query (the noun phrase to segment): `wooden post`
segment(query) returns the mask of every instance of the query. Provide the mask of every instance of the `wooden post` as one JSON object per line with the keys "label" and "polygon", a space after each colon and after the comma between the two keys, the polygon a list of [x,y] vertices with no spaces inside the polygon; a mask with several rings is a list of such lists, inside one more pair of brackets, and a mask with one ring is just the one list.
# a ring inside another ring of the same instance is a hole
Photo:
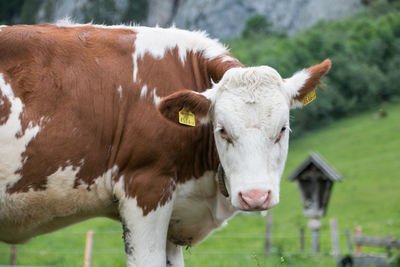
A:
{"label": "wooden post", "polygon": [[[357,236],[361,236],[362,234],[362,228],[361,226],[357,226],[355,229],[354,233],[355,237]],[[356,244],[355,252],[355,256],[356,255],[358,256],[362,254],[361,248],[361,244]]]}
{"label": "wooden post", "polygon": [[267,257],[270,255],[272,242],[272,227],[273,215],[271,211],[268,211],[266,223],[266,233],[265,250],[265,256]]}
{"label": "wooden post", "polygon": [[313,254],[317,254],[319,251],[319,229],[312,229],[311,233],[312,243],[312,252]]}
{"label": "wooden post", "polygon": [[312,254],[317,254],[319,251],[319,230],[321,226],[321,221],[317,218],[313,218],[308,221],[308,226],[311,230],[312,246]]}
{"label": "wooden post", "polygon": [[330,221],[331,238],[332,244],[332,254],[336,260],[339,260],[340,253],[339,244],[339,235],[338,230],[337,219],[335,218],[331,218]]}
{"label": "wooden post", "polygon": [[391,235],[387,235],[386,237],[388,245],[389,246],[386,246],[387,256],[389,259],[392,255],[391,251],[391,247],[390,243],[391,245],[393,239],[391,236]]}
{"label": "wooden post", "polygon": [[353,253],[353,243],[351,239],[350,232],[349,228],[348,230],[347,228],[345,232],[346,233],[346,237],[348,246],[348,252],[351,256]]}
{"label": "wooden post", "polygon": [[16,267],[16,261],[17,249],[15,245],[11,245],[10,250],[11,248],[10,255],[10,266],[14,267],[15,265]]}
{"label": "wooden post", "polygon": [[300,227],[300,252],[303,253],[304,253],[305,246],[304,239],[305,229],[304,227]]}
{"label": "wooden post", "polygon": [[94,232],[90,230],[90,231],[87,232],[86,239],[85,249],[84,262],[84,267],[90,267],[91,265],[92,252],[93,244],[93,238]]}

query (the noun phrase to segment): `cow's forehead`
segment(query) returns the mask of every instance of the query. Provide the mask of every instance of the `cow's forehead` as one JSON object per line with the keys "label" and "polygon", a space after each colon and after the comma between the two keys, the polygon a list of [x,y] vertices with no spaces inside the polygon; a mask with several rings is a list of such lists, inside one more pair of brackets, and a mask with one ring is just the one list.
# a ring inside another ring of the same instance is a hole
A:
{"label": "cow's forehead", "polygon": [[219,102],[217,100],[214,110],[214,120],[225,127],[241,130],[244,128],[259,128],[265,130],[270,129],[274,130],[288,123],[289,119],[289,107],[281,93],[277,92],[275,96],[255,103],[250,103],[242,102],[237,100],[233,101],[222,97]]}
{"label": "cow's forehead", "polygon": [[245,102],[252,103],[263,101],[267,97],[277,91],[282,91],[283,85],[283,80],[276,70],[267,66],[261,66],[259,67],[237,68],[230,69],[226,72],[219,84],[219,90],[220,94],[232,94],[236,95]]}
{"label": "cow's forehead", "polygon": [[232,124],[235,128],[241,126],[245,127],[270,128],[279,127],[278,125],[286,123],[288,119],[289,111],[288,101],[283,89],[283,81],[279,74],[273,69],[269,67],[264,66],[262,67],[242,68],[232,69],[227,72],[224,77],[218,85],[219,92],[215,100],[215,115],[218,122]]}

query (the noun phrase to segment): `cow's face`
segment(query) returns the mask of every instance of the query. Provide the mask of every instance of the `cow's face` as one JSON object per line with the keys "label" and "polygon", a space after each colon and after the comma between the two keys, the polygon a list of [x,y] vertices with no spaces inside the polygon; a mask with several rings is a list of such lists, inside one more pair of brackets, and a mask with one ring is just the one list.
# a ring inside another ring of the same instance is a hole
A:
{"label": "cow's face", "polygon": [[296,73],[293,77],[285,80],[273,69],[265,66],[250,68],[234,68],[227,71],[219,82],[202,94],[197,94],[190,91],[181,91],[170,96],[162,102],[160,110],[164,114],[162,106],[167,106],[169,111],[173,105],[184,107],[202,118],[203,123],[211,121],[214,131],[214,137],[221,165],[225,173],[223,177],[232,205],[236,208],[244,210],[262,210],[271,208],[279,203],[279,186],[288,150],[289,130],[289,110],[296,106],[302,105],[303,98],[317,86],[320,78],[330,69],[330,61],[328,60],[320,64]]}
{"label": "cow's face", "polygon": [[254,68],[236,68],[228,70],[222,80],[212,88],[213,92],[211,111],[209,115],[213,124],[215,141],[221,164],[225,172],[225,184],[233,206],[242,209],[267,209],[279,203],[279,185],[288,149],[289,123],[289,110],[290,102],[284,89],[283,81],[279,74],[273,69],[268,67],[256,67]]}

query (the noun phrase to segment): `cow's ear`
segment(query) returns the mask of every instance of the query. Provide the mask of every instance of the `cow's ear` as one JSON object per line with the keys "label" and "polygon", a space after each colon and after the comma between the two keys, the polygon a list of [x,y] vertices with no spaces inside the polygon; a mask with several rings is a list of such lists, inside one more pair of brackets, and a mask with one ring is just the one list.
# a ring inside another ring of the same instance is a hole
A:
{"label": "cow's ear", "polygon": [[158,105],[158,108],[161,114],[167,119],[177,124],[187,126],[197,126],[203,123],[208,123],[208,115],[211,105],[211,101],[207,97],[202,94],[193,91],[187,90],[181,90],[163,98]]}
{"label": "cow's ear", "polygon": [[293,108],[306,105],[310,102],[315,99],[315,90],[320,83],[320,79],[329,71],[331,67],[331,63],[330,59],[326,59],[321,63],[295,73],[293,76],[287,79],[284,79],[284,87],[288,94],[290,100],[290,104],[291,108]]}

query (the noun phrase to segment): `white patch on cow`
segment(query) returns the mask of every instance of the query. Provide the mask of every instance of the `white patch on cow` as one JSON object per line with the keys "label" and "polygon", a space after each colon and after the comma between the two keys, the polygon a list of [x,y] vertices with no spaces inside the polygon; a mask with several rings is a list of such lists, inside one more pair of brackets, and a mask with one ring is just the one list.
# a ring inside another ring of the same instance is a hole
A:
{"label": "white patch on cow", "polygon": [[147,97],[147,93],[148,89],[146,85],[144,85],[141,90],[140,97],[141,99],[142,97],[142,99]]}
{"label": "white patch on cow", "polygon": [[0,89],[3,95],[9,98],[14,99],[14,94],[10,85],[5,82],[3,73],[0,73]]}
{"label": "white patch on cow", "polygon": [[138,60],[141,60],[146,53],[152,55],[155,59],[159,59],[163,58],[166,52],[177,48],[181,63],[184,64],[188,52],[194,52],[192,53],[202,52],[204,57],[207,59],[213,59],[221,56],[223,62],[228,61],[236,61],[238,60],[228,55],[228,49],[216,40],[208,38],[207,34],[204,32],[192,32],[171,27],[166,29],[157,27],[153,28],[136,26],[131,28],[136,32],[135,47],[133,55],[132,53],[133,65],[133,81],[136,82],[138,73]]}
{"label": "white patch on cow", "polygon": [[145,85],[144,85],[141,90],[140,94],[140,98],[142,99],[146,99],[148,95],[152,99],[155,105],[157,106],[160,101],[161,101],[162,97],[158,96],[155,88],[148,93],[148,87]]}
{"label": "white patch on cow", "polygon": [[120,99],[122,99],[122,94],[123,96],[122,92],[123,90],[121,85],[120,85],[117,90],[120,96]]}
{"label": "white patch on cow", "polygon": [[158,96],[156,92],[156,88],[154,88],[151,93],[151,95],[153,98],[153,100],[156,106],[157,106],[160,101],[161,101],[162,97]]}
{"label": "white patch on cow", "polygon": [[[288,149],[288,130],[284,133],[279,142],[277,142],[281,128],[289,126],[289,100],[283,85],[282,79],[278,73],[270,67],[263,66],[251,68],[234,68],[227,71],[220,82],[204,94],[213,102],[211,117],[215,128],[215,139],[220,159],[225,171],[227,178],[225,182],[231,198],[232,205],[237,208],[242,208],[239,199],[239,193],[245,193],[251,190],[271,191],[272,195],[269,208],[279,203],[279,185]],[[230,143],[219,134],[222,127],[231,139]]]}
{"label": "white patch on cow", "polygon": [[228,199],[222,196],[218,189],[215,174],[214,172],[208,171],[202,176],[196,179],[194,178],[182,184],[178,184],[176,191],[176,198],[174,208],[171,217],[168,236],[169,236],[169,241],[177,243],[188,243],[185,245],[195,245],[208,236],[214,230],[224,225],[227,219],[234,215],[236,209],[232,207]]}
{"label": "white patch on cow", "polygon": [[[216,40],[210,39],[205,32],[192,32],[178,29],[173,27],[166,29],[155,27],[157,28],[142,27],[138,26],[133,28],[137,34],[135,42],[135,52],[138,56],[138,58],[142,58],[146,52],[150,54],[157,59],[163,58],[165,53],[170,50],[177,48],[181,62],[184,63],[188,51],[192,51],[193,53],[200,52],[204,52],[204,56],[209,59],[212,59],[217,57],[224,56],[227,52],[226,48]],[[224,61],[235,60],[231,57],[225,57]]]}
{"label": "white patch on cow", "polygon": [[2,95],[7,97],[11,104],[11,112],[6,123],[0,126],[0,196],[3,192],[1,190],[5,190],[6,186],[11,186],[20,179],[20,175],[15,173],[17,170],[21,169],[25,159],[22,156],[22,154],[31,140],[36,136],[40,129],[39,125],[34,126],[31,121],[22,136],[22,127],[20,119],[20,116],[23,110],[23,105],[20,99],[15,97],[10,85],[5,82],[3,74],[0,72],[0,88]]}
{"label": "white patch on cow", "polygon": [[165,266],[166,260],[166,239],[168,228],[168,223],[174,203],[175,195],[172,195],[172,199],[163,205],[158,207],[144,216],[142,208],[138,206],[136,198],[126,198],[120,199],[120,210],[121,218],[125,228],[130,232],[125,234],[125,245],[133,248],[130,252],[128,248],[127,259],[127,266]]}
{"label": "white patch on cow", "polygon": [[136,83],[137,79],[138,69],[138,65],[137,54],[135,53],[132,54],[133,66],[133,82]]}
{"label": "white patch on cow", "polygon": [[[99,177],[95,181],[88,191],[88,185],[83,183],[74,188],[74,184],[77,173],[79,173],[81,167],[69,166],[65,167],[59,167],[57,171],[47,177],[46,190],[37,191],[29,190],[28,192],[8,194],[4,193],[5,187],[0,185],[0,205],[2,208],[0,211],[0,240],[11,242],[21,242],[37,235],[53,231],[77,222],[98,216],[104,216],[113,217],[117,212],[116,208],[112,204],[112,178],[119,169],[115,166]],[[80,166],[85,162],[81,161]]]}
{"label": "white patch on cow", "polygon": [[182,248],[180,245],[176,245],[168,241],[167,243],[167,247],[166,251],[167,255],[167,262],[170,263],[166,266],[179,267],[184,267],[184,261],[183,257]]}
{"label": "white patch on cow", "polygon": [[8,27],[7,25],[0,25],[0,30],[1,31],[3,30],[1,28]]}
{"label": "white patch on cow", "polygon": [[291,77],[287,79],[285,79],[283,84],[285,89],[285,92],[287,92],[288,98],[291,102],[290,101],[291,108],[302,106],[302,105],[301,101],[292,101],[293,98],[297,96],[299,91],[303,86],[307,80],[310,76],[310,72],[305,69],[302,70],[298,72],[297,72]]}

